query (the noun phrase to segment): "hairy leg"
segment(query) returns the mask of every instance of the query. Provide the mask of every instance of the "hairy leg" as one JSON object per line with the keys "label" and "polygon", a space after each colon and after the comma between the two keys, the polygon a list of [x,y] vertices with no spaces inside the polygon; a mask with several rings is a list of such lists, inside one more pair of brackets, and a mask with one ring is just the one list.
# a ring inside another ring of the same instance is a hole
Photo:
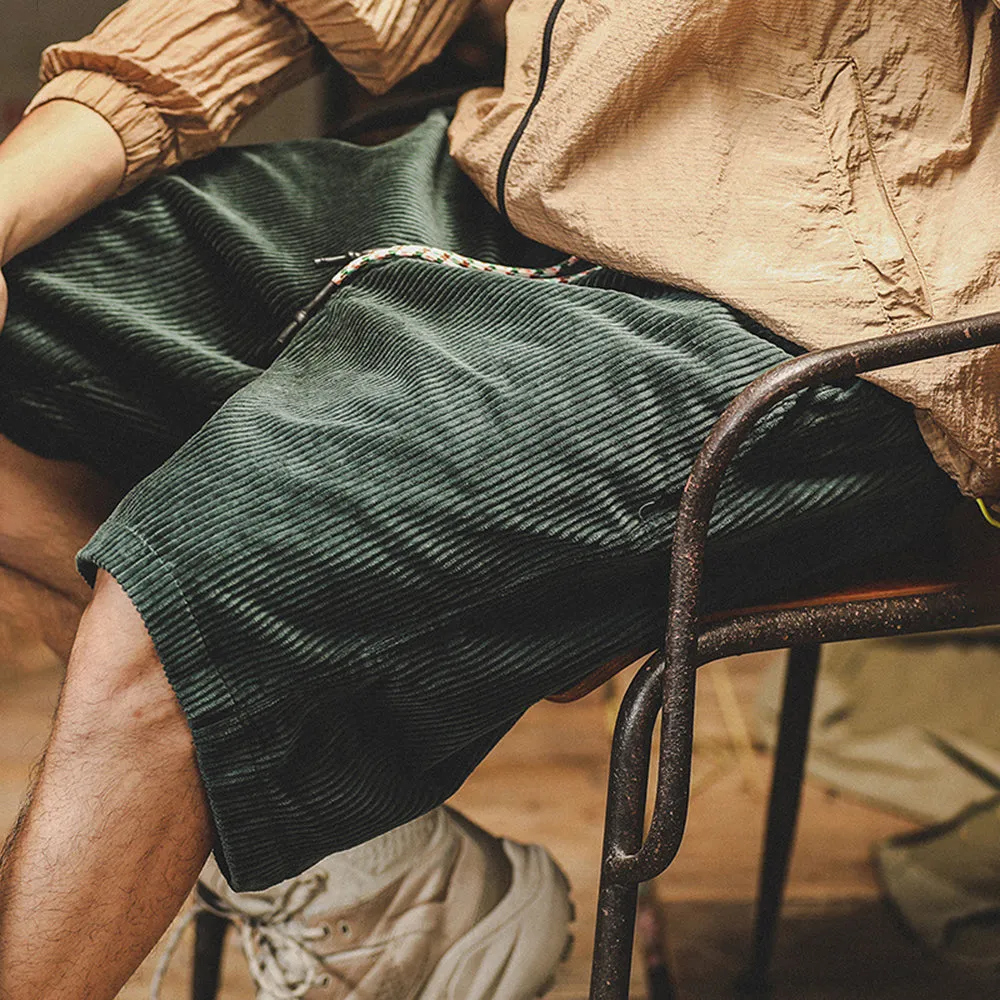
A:
{"label": "hairy leg", "polygon": [[187,724],[140,618],[126,595],[111,577],[102,573],[73,645],[55,724],[28,803],[0,858],[0,1000],[103,1000],[112,998],[163,933],[193,885],[211,847],[210,819]]}

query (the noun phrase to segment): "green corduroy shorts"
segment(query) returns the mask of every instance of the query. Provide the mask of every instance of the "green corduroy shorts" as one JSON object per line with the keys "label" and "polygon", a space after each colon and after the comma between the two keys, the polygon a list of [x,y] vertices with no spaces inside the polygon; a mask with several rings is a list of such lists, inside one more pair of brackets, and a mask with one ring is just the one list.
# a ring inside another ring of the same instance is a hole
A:
{"label": "green corduroy shorts", "polygon": [[[119,484],[124,499],[79,556],[88,579],[102,566],[123,585],[144,619],[191,726],[217,832],[217,855],[237,890],[259,888],[295,874],[325,855],[375,836],[445,801],[530,703],[569,685],[620,651],[656,647],[663,627],[665,580],[676,503],[693,456],[723,406],[758,373],[790,356],[789,345],[717,302],[604,270],[566,284],[464,270],[413,258],[386,262],[357,273],[275,358],[274,336],[328,278],[313,257],[402,243],[427,244],[494,262],[536,266],[561,257],[519,236],[497,215],[446,154],[447,115],[437,112],[413,132],[380,148],[360,148],[324,139],[220,152],[117,200],[8,266],[11,313],[0,341],[0,432],[41,455],[84,460]],[[760,426],[728,476],[713,524],[708,566],[710,601],[753,600],[783,581],[914,543],[956,495],[924,450],[907,406],[861,382],[788,400]]]}

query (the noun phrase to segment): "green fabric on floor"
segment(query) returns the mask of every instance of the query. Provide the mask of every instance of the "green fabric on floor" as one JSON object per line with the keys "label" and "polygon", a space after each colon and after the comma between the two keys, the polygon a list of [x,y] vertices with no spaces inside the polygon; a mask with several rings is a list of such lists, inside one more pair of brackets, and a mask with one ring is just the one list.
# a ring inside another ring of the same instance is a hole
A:
{"label": "green fabric on floor", "polygon": [[[402,259],[358,273],[271,364],[273,337],[329,276],[312,265],[315,256],[401,243],[423,243],[510,265],[552,262],[562,255],[524,240],[501,220],[447,155],[447,116],[436,112],[415,132],[371,150],[326,140],[221,152],[106,207],[10,267],[11,316],[0,343],[0,430],[40,453],[85,460],[114,479],[128,495],[80,556],[85,574],[104,566],[121,582],[146,621],[192,729],[218,835],[217,855],[238,890],[259,888],[295,874],[328,853],[376,836],[444,801],[531,703],[570,684],[622,651],[644,652],[661,641],[669,548],[677,500],[695,452],[726,403],[757,374],[790,356],[786,344],[719,303],[606,271],[563,285]],[[747,600],[812,573],[911,544],[935,525],[956,494],[923,447],[909,408],[866,383],[805,392],[768,417],[744,448],[725,484],[712,530],[708,570],[712,601]]]}

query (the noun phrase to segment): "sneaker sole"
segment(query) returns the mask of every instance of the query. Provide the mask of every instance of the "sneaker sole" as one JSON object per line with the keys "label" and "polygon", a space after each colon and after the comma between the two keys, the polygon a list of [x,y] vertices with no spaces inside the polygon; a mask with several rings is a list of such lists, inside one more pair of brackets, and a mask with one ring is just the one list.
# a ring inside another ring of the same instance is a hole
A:
{"label": "sneaker sole", "polygon": [[419,995],[417,1000],[534,1000],[548,992],[555,985],[557,968],[569,955],[573,942],[569,929],[573,916],[568,880],[554,860],[541,845],[524,845],[504,840],[503,848],[511,864],[511,884],[506,894],[490,912],[455,943],[442,957]]}

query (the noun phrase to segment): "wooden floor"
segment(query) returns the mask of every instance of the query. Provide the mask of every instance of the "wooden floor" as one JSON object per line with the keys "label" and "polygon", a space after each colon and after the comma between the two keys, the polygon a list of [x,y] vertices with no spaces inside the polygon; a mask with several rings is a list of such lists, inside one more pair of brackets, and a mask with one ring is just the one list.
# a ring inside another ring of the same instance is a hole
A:
{"label": "wooden floor", "polygon": [[[667,950],[681,998],[723,1000],[735,995],[732,984],[745,954],[769,760],[761,753],[741,751],[743,728],[751,716],[756,682],[766,655],[705,667],[700,682],[693,800],[687,835],[676,863],[654,886],[666,914]],[[995,985],[966,981],[924,954],[901,932],[880,900],[867,859],[870,842],[907,826],[900,821],[808,784],[775,969],[775,1000],[932,1000],[979,1000],[1000,994]],[[515,838],[545,842],[573,881],[578,909],[577,943],[550,1000],[579,1000],[586,995],[606,776],[609,698],[600,692],[571,706],[539,705],[528,713],[455,798],[454,803],[486,827]],[[0,668],[0,827],[11,824],[31,765],[42,745],[59,686],[59,671],[49,668],[16,677]],[[236,947],[228,954],[223,1000],[251,1000],[253,992]],[[167,979],[162,1000],[185,998],[190,944],[184,941]],[[155,952],[120,995],[131,1000],[147,996]],[[641,975],[633,975],[633,994],[642,996]]]}

